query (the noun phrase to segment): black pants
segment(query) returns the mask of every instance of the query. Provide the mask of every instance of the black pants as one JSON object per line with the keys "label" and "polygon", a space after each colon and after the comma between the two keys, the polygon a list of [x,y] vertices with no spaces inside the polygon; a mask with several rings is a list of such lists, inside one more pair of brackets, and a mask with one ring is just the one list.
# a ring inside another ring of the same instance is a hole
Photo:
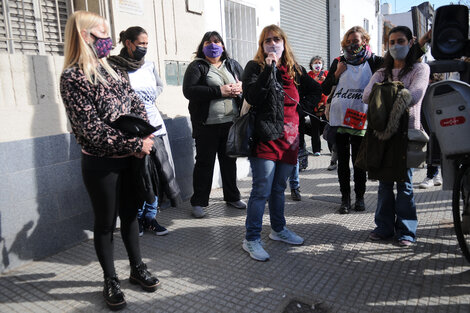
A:
{"label": "black pants", "polygon": [[121,234],[129,259],[131,265],[137,265],[142,262],[139,244],[137,216],[137,211],[140,204],[133,187],[131,176],[131,157],[123,158],[103,158],[82,154],[82,174],[84,182],[92,203],[94,214],[94,244],[97,256],[106,277],[115,276],[114,257],[114,244],[113,235],[116,225],[117,216],[119,215],[121,223]]}
{"label": "black pants", "polygon": [[312,151],[313,153],[320,152],[321,150],[321,139],[320,137],[323,132],[324,127],[324,123],[318,119],[314,117],[310,117],[311,129],[311,135],[310,133],[311,139]]}
{"label": "black pants", "polygon": [[193,173],[193,188],[194,192],[191,198],[191,205],[207,207],[211,190],[215,159],[217,154],[219,163],[223,189],[224,201],[232,202],[240,200],[240,194],[236,182],[237,175],[236,162],[236,158],[228,157],[225,152],[227,139],[229,130],[232,123],[219,124],[198,126],[195,139],[196,147],[196,161]]}
{"label": "black pants", "polygon": [[[338,177],[340,185],[340,190],[343,198],[350,198],[350,169],[349,164],[351,155],[353,164],[354,165],[363,136],[358,136],[341,133],[336,133],[336,145],[338,157]],[[358,167],[354,166],[354,190],[356,195],[356,199],[363,198],[366,186],[366,172]]]}

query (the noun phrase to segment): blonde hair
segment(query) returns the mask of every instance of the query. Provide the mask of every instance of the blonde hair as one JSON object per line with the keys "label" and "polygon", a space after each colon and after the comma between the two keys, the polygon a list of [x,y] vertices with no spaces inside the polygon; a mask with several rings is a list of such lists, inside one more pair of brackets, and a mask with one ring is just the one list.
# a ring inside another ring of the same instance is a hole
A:
{"label": "blonde hair", "polygon": [[287,67],[287,72],[291,79],[295,79],[295,70],[302,74],[302,72],[299,66],[295,60],[290,44],[288,43],[287,36],[281,28],[273,24],[265,27],[262,31],[259,38],[258,45],[258,49],[254,59],[261,67],[263,70],[266,64],[265,61],[266,56],[263,45],[266,35],[270,32],[279,37],[283,40],[284,44],[284,51],[281,58],[281,63]]}
{"label": "blonde hair", "polygon": [[347,38],[353,33],[358,33],[361,35],[362,41],[363,41],[367,44],[369,44],[370,38],[369,34],[366,31],[363,27],[359,26],[355,26],[351,28],[345,33],[341,42],[341,47],[343,48],[347,46],[346,41],[347,43]]}
{"label": "blonde hair", "polygon": [[105,58],[98,59],[93,50],[81,35],[80,31],[86,29],[89,33],[92,28],[105,24],[104,25],[109,34],[109,26],[106,20],[102,17],[92,12],[84,11],[77,11],[69,17],[66,24],[65,31],[64,65],[62,70],[64,70],[77,65],[84,72],[85,76],[90,83],[95,84],[100,83],[107,84],[105,78],[100,74],[96,65],[96,62],[100,63],[108,74],[110,74],[114,79],[118,80],[120,79],[118,75],[107,62]]}

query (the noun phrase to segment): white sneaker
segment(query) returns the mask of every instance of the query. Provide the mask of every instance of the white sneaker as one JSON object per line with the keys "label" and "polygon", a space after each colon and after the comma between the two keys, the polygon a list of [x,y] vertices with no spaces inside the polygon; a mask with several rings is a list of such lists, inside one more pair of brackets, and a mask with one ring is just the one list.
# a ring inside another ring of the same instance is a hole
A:
{"label": "white sneaker", "polygon": [[240,209],[245,209],[247,208],[247,204],[242,200],[237,200],[239,201],[229,202],[225,202],[229,205],[235,208]]}
{"label": "white sneaker", "polygon": [[441,186],[442,184],[442,178],[440,174],[437,174],[433,179],[434,186]]}
{"label": "white sneaker", "polygon": [[206,214],[204,210],[201,206],[193,206],[192,208],[192,212],[193,216],[197,218],[201,218],[205,216]]}
{"label": "white sneaker", "polygon": [[273,240],[286,242],[286,243],[294,245],[302,245],[304,241],[304,239],[299,236],[285,227],[282,231],[278,232],[276,232],[272,230],[270,234],[269,233],[269,238]]}
{"label": "white sneaker", "polygon": [[268,253],[263,248],[261,240],[259,239],[252,241],[248,241],[244,239],[242,246],[244,250],[250,254],[250,257],[258,261],[264,261],[262,262],[269,260],[270,257]]}
{"label": "white sneaker", "polygon": [[424,181],[420,183],[419,186],[420,189],[426,189],[434,186],[433,178],[429,178],[427,177],[423,180]]}

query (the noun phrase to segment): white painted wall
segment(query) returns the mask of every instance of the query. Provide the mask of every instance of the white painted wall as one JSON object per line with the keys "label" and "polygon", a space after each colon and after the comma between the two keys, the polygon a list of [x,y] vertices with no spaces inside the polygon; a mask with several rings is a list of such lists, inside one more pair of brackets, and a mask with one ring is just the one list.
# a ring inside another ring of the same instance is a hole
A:
{"label": "white painted wall", "polygon": [[409,12],[400,13],[385,15],[383,16],[384,21],[388,21],[395,26],[406,26],[413,30],[412,15],[411,11]]}
{"label": "white painted wall", "polygon": [[340,43],[347,30],[354,26],[364,26],[364,19],[369,19],[369,24],[370,46],[374,53],[381,53],[380,46],[381,38],[378,17],[375,12],[375,0],[357,0],[353,1],[343,0],[330,0],[329,4],[330,16],[330,63],[341,54],[341,48]]}
{"label": "white painted wall", "polygon": [[374,53],[378,51],[378,36],[377,32],[378,26],[377,16],[375,12],[375,0],[357,0],[353,1],[343,0],[341,3],[341,38],[347,30],[356,25],[360,26],[364,26],[364,19],[369,19],[369,34],[371,38],[370,43],[371,48]]}

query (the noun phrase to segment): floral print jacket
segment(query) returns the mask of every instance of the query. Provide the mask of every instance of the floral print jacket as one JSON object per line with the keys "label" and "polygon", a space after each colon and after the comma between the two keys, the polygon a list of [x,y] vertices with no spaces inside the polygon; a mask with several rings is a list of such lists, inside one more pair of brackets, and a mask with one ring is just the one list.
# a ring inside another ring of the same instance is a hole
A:
{"label": "floral print jacket", "polygon": [[78,66],[65,69],[61,76],[60,83],[61,96],[74,134],[85,153],[101,157],[123,156],[136,152],[141,152],[143,142],[141,138],[130,136],[108,125],[122,115],[132,113],[140,116],[147,120],[145,106],[126,80],[121,76],[121,80],[114,80],[100,65],[100,72],[107,81],[107,85],[99,82],[95,86],[87,80],[82,70]]}

